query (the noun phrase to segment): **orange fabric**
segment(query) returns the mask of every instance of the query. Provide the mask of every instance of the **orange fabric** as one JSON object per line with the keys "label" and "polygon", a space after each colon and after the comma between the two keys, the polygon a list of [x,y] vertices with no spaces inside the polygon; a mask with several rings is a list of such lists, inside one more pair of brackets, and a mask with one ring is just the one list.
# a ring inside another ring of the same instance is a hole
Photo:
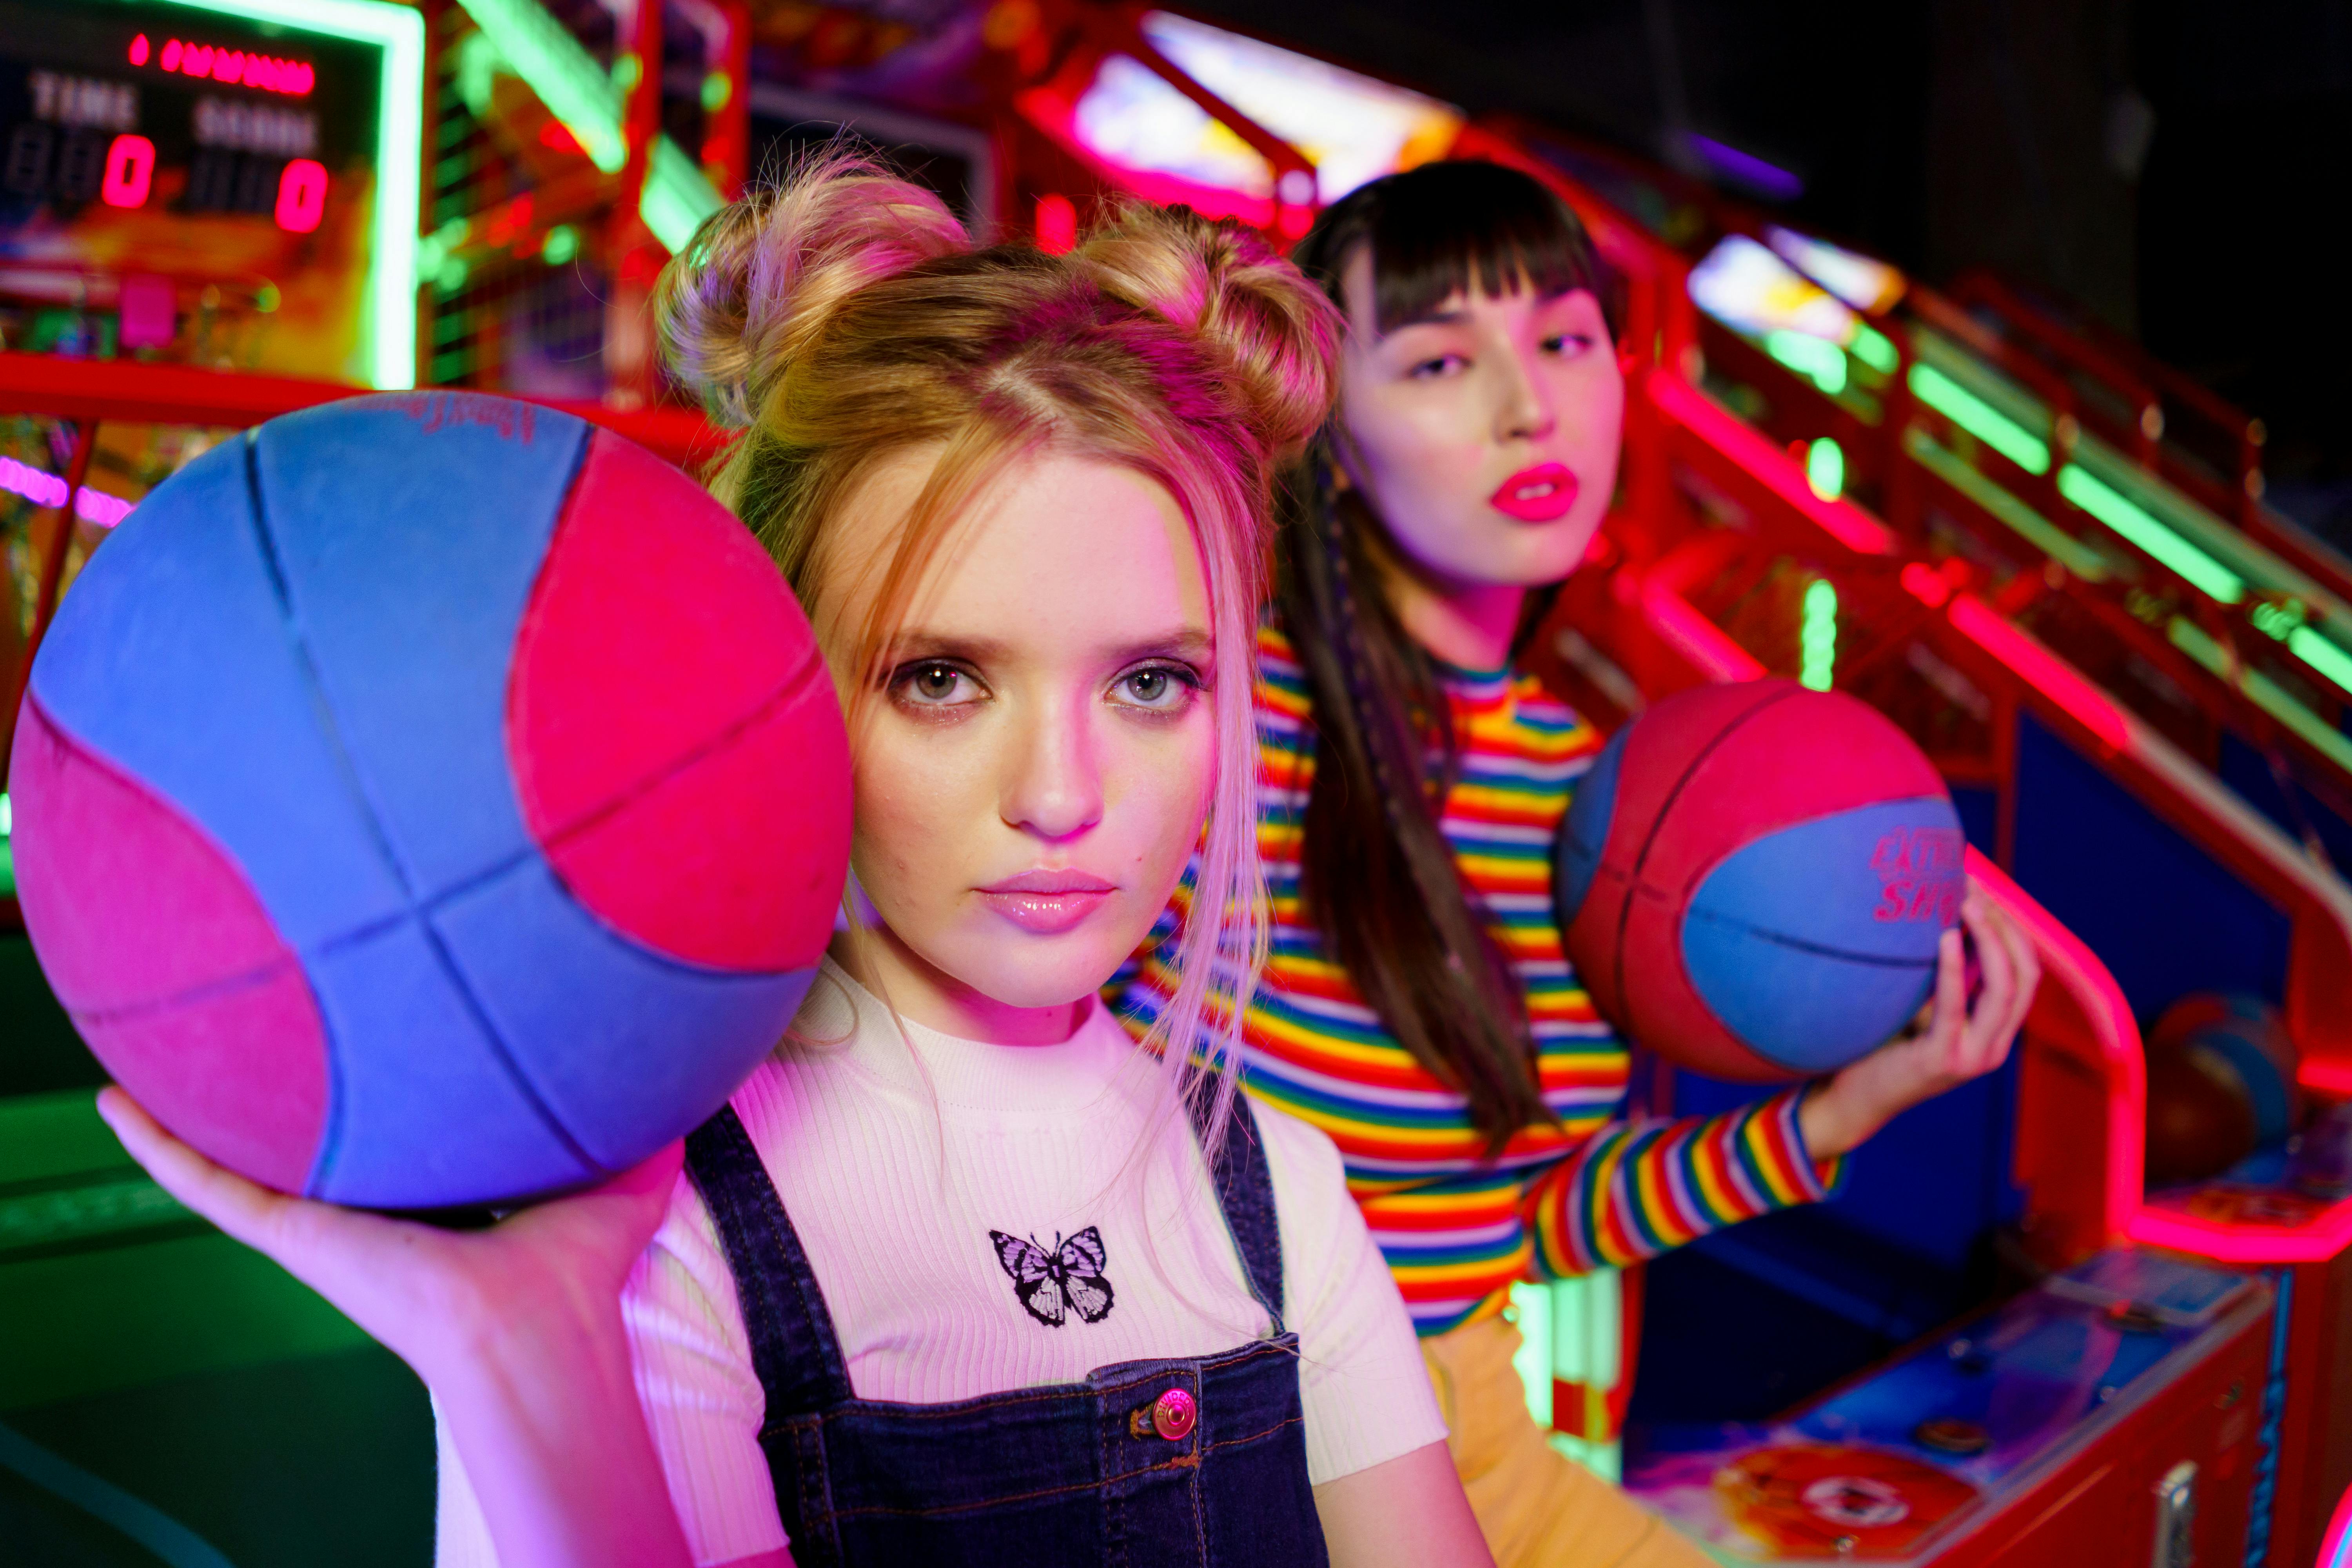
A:
{"label": "orange fabric", "polygon": [[1521,1342],[1517,1328],[1501,1317],[1487,1317],[1419,1342],[1449,1430],[1448,1443],[1458,1474],[1498,1568],[1711,1568],[1711,1558],[1618,1489],[1551,1448],[1531,1416],[1512,1360]]}

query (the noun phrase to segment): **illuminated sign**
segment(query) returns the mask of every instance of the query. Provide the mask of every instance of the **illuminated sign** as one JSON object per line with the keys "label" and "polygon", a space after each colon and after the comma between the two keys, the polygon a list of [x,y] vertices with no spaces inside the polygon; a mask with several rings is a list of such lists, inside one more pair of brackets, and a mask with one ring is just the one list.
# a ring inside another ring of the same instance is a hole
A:
{"label": "illuminated sign", "polygon": [[392,387],[414,384],[416,240],[424,82],[424,24],[416,9],[384,0],[0,0],[0,310],[35,310],[44,302],[121,312],[121,342],[164,345],[170,356]]}
{"label": "illuminated sign", "polygon": [[167,38],[157,51],[152,48],[148,35],[142,33],[133,37],[126,53],[129,65],[145,67],[152,58],[157,68],[231,85],[240,85],[295,96],[308,96],[315,86],[316,73],[312,65],[219,46]]}

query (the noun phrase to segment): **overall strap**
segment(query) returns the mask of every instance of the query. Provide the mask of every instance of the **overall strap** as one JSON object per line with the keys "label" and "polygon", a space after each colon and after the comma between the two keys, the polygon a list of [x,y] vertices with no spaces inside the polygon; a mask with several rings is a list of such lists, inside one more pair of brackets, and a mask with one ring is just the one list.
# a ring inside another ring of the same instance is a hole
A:
{"label": "overall strap", "polygon": [[711,1214],[736,1285],[754,1368],[766,1395],[766,1422],[831,1408],[853,1398],[842,1352],[816,1279],[767,1170],[731,1104],[687,1136],[686,1167]]}
{"label": "overall strap", "polygon": [[[1220,1153],[1213,1160],[1218,1200],[1254,1295],[1272,1316],[1275,1334],[1283,1332],[1283,1274],[1277,1220],[1268,1169],[1246,1094],[1234,1087]],[[1219,1082],[1213,1076],[1202,1079],[1188,1100],[1193,1127],[1206,1154],[1209,1151],[1207,1124]]]}

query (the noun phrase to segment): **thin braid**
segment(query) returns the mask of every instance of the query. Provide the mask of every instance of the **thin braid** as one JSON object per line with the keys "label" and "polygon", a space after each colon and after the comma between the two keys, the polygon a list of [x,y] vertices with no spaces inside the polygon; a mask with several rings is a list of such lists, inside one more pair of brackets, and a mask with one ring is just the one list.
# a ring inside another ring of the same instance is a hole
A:
{"label": "thin braid", "polygon": [[1338,627],[1342,632],[1335,653],[1364,740],[1364,750],[1377,784],[1383,812],[1392,833],[1401,838],[1406,831],[1398,792],[1382,746],[1375,739],[1382,726],[1369,682],[1370,656],[1365,647],[1353,584],[1353,574],[1334,507],[1318,508],[1318,529],[1329,563]]}
{"label": "thin braid", "polygon": [[[1421,823],[1411,823],[1390,751],[1398,742],[1397,723],[1377,690],[1355,583],[1355,569],[1337,501],[1337,489],[1326,479],[1312,515],[1330,572],[1331,620],[1338,634],[1331,650],[1356,718],[1355,730],[1393,843],[1402,847],[1426,832],[1448,869],[1440,873],[1421,854],[1401,854],[1413,889],[1443,933],[1445,922],[1438,911],[1459,906],[1467,922],[1444,946],[1445,984],[1466,1005],[1478,1006],[1481,988],[1459,943],[1465,940],[1480,943],[1481,966],[1500,994],[1482,1000],[1488,1008],[1499,1007],[1518,1047],[1528,1045],[1523,1012],[1498,966],[1501,963],[1478,919],[1484,904],[1451,873],[1451,851],[1436,821],[1439,804],[1454,780],[1456,750],[1450,725],[1444,731],[1444,759],[1433,778],[1426,763],[1415,768],[1412,784],[1425,816]],[[1421,756],[1426,739],[1416,725],[1406,739],[1414,756]],[[1442,886],[1432,883],[1439,874],[1447,879]]]}

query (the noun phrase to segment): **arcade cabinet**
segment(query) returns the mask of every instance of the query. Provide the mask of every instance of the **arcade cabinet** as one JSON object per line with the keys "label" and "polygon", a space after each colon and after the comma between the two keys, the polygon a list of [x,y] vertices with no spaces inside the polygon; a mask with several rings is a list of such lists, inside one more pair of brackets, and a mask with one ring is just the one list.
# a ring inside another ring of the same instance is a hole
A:
{"label": "arcade cabinet", "polygon": [[[331,5],[6,0],[0,12],[0,529],[11,613],[0,618],[0,756],[41,633],[82,563],[152,485],[241,428],[317,402],[416,380],[418,226],[428,74],[454,75],[413,7],[359,0]],[[0,1559],[53,1564],[415,1563],[431,1552],[433,1435],[425,1393],[405,1367],[290,1277],[181,1209],[126,1158],[90,1105],[100,1074],[42,981],[16,914],[5,788],[0,786]],[[623,411],[597,403],[582,410],[682,464],[708,453],[716,437],[698,416],[674,407]]]}

